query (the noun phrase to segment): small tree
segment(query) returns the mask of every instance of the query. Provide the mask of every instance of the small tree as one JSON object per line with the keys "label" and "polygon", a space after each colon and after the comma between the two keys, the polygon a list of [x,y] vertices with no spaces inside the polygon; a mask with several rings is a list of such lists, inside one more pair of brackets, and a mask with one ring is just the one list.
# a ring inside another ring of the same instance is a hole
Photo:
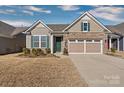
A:
{"label": "small tree", "polygon": [[25,55],[29,55],[30,53],[30,49],[26,48],[23,48],[23,54]]}

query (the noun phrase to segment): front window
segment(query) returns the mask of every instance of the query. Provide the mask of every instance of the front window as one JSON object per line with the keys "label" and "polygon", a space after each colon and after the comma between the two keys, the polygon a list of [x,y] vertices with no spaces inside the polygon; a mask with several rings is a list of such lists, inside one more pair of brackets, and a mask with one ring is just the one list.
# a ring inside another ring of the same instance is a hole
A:
{"label": "front window", "polygon": [[39,36],[33,36],[32,39],[33,47],[35,48],[39,48]]}
{"label": "front window", "polygon": [[47,48],[47,36],[32,36],[32,48]]}
{"label": "front window", "polygon": [[47,48],[47,36],[41,36],[41,47],[43,48]]}

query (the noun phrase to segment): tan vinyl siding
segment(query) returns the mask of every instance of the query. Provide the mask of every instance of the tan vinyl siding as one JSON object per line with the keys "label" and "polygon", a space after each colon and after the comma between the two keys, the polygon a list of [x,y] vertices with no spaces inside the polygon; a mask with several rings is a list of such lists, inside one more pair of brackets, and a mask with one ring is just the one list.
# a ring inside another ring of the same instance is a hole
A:
{"label": "tan vinyl siding", "polygon": [[31,48],[31,35],[26,35],[26,48]]}
{"label": "tan vinyl siding", "polygon": [[49,35],[49,33],[50,31],[44,26],[40,23],[38,25],[34,27],[31,31],[31,35]]}
{"label": "tan vinyl siding", "polygon": [[50,36],[50,32],[45,26],[40,23],[34,27],[30,32],[30,34],[27,34],[26,37],[26,48],[31,48],[31,36],[36,35],[45,35],[49,36],[49,48],[51,45],[50,38],[51,40]]}
{"label": "tan vinyl siding", "polygon": [[104,29],[93,20],[91,18],[87,19],[87,20],[82,18],[82,19],[78,21],[70,27],[67,31],[72,32],[81,32],[81,23],[84,21],[88,21],[86,22],[90,23],[90,32],[100,32],[104,30]]}

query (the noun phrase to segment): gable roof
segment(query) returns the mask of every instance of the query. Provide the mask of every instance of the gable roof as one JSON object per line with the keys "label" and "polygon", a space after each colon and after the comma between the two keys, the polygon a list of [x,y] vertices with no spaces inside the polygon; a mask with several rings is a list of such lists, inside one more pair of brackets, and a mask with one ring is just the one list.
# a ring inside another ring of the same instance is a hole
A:
{"label": "gable roof", "polygon": [[17,35],[27,30],[29,28],[27,27],[16,27],[13,32],[13,33],[10,34],[13,36]]}
{"label": "gable roof", "polygon": [[3,37],[9,37],[7,38],[11,37],[11,34],[14,30],[16,28],[8,24],[1,21],[0,22],[0,33],[1,35],[0,36]]}
{"label": "gable roof", "polygon": [[62,31],[70,24],[48,24],[46,25],[54,31]]}
{"label": "gable roof", "polygon": [[117,31],[123,35],[124,35],[124,23],[121,23],[113,26]]}
{"label": "gable roof", "polygon": [[0,37],[10,38],[14,38],[12,37],[16,35],[19,34],[25,30],[25,27],[15,27],[8,24],[4,22],[0,21]]}
{"label": "gable roof", "polygon": [[63,31],[65,31],[69,28],[75,23],[79,20],[84,16],[86,15],[90,17],[91,18],[102,27],[108,31],[108,32],[112,32],[101,23],[92,15],[88,12],[86,12],[84,13],[71,23],[70,25],[66,27]]}
{"label": "gable roof", "polygon": [[34,28],[34,27],[40,23],[48,29],[48,30],[53,31],[53,30],[46,25],[43,21],[39,20],[37,21],[28,28],[25,32],[25,33],[29,31]]}
{"label": "gable roof", "polygon": [[121,36],[121,32],[115,28],[115,27],[111,25],[108,25],[106,26],[110,31],[111,29],[112,33],[120,34]]}

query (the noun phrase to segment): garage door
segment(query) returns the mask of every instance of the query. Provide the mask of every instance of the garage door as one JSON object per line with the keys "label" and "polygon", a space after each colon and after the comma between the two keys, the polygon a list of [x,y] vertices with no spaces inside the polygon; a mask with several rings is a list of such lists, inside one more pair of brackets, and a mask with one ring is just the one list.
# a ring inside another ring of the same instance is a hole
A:
{"label": "garage door", "polygon": [[68,48],[69,54],[101,54],[103,52],[102,45],[102,40],[69,40],[69,44]]}

